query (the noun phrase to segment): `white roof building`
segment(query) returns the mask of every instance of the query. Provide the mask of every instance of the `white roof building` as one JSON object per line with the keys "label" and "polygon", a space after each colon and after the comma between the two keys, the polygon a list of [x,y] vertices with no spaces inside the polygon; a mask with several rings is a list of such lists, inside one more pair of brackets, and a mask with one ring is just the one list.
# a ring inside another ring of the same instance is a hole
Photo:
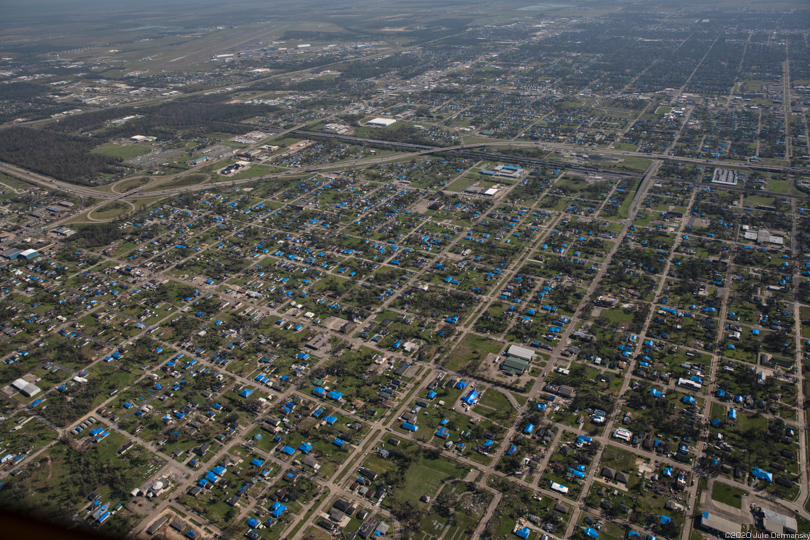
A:
{"label": "white roof building", "polygon": [[622,440],[629,442],[631,441],[633,435],[631,431],[624,428],[618,428],[613,432],[613,437]]}
{"label": "white roof building", "polygon": [[507,356],[511,356],[529,362],[533,360],[535,353],[530,349],[529,349],[515,345],[511,345],[507,351]]}
{"label": "white roof building", "polygon": [[367,125],[377,127],[386,127],[392,125],[397,121],[395,119],[379,118],[375,118],[367,122]]}
{"label": "white roof building", "polygon": [[35,385],[24,380],[25,379],[20,378],[11,383],[12,388],[18,391],[22,394],[27,397],[32,397],[40,392],[40,389]]}

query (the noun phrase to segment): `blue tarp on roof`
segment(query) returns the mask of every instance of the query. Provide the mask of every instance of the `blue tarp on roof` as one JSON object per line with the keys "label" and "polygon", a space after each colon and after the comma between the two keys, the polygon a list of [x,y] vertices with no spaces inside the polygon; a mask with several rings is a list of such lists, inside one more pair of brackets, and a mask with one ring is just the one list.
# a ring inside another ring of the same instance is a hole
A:
{"label": "blue tarp on roof", "polygon": [[765,471],[759,468],[753,468],[751,475],[759,479],[764,480],[769,482],[773,482],[773,474]]}
{"label": "blue tarp on roof", "polygon": [[478,391],[474,389],[468,393],[468,395],[463,398],[462,397],[462,401],[470,405],[474,403],[478,396]]}
{"label": "blue tarp on roof", "polygon": [[583,533],[587,536],[595,539],[599,537],[599,533],[594,529],[590,527],[588,527],[583,529]]}
{"label": "blue tarp on roof", "polygon": [[287,508],[286,506],[278,502],[275,502],[271,507],[271,512],[274,517],[280,517]]}

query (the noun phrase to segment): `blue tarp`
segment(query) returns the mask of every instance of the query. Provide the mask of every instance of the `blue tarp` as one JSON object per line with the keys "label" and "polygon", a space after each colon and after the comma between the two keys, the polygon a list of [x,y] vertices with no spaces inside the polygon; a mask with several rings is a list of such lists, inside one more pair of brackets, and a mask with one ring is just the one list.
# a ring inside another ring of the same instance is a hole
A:
{"label": "blue tarp", "polygon": [[765,471],[759,468],[753,468],[751,475],[759,479],[764,480],[769,482],[773,482],[773,474]]}

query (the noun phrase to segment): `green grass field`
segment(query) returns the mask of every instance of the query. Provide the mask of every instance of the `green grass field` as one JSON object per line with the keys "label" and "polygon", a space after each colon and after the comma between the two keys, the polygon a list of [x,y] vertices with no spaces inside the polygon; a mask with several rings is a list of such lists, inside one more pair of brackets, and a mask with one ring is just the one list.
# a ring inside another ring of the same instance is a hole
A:
{"label": "green grass field", "polygon": [[497,354],[503,346],[501,342],[488,339],[472,334],[468,334],[450,354],[447,360],[447,366],[449,369],[456,370],[467,362],[473,360],[482,360],[486,357],[487,353]]}
{"label": "green grass field", "polygon": [[712,500],[714,500],[734,507],[740,510],[742,503],[742,496],[746,493],[741,490],[721,482],[715,482],[712,491]]}
{"label": "green grass field", "polygon": [[118,145],[109,143],[96,148],[91,152],[111,157],[119,157],[126,161],[148,153],[152,150],[147,147],[136,145]]}
{"label": "green grass field", "polygon": [[775,193],[784,194],[788,194],[790,191],[790,183],[788,180],[784,180],[770,179],[768,183],[768,190]]}
{"label": "green grass field", "polygon": [[466,474],[467,469],[459,467],[452,462],[445,459],[432,460],[428,459],[422,459],[409,467],[405,475],[405,484],[402,489],[395,492],[393,499],[398,503],[410,502],[418,505],[420,496],[427,494],[433,498],[443,482],[453,477],[459,478]]}
{"label": "green grass field", "polygon": [[89,214],[89,218],[97,220],[108,220],[113,219],[130,211],[132,208],[129,204],[118,201],[114,201],[107,204]]}
{"label": "green grass field", "polygon": [[180,177],[172,181],[152,187],[149,191],[153,191],[176,187],[188,186],[202,183],[208,179],[208,175],[197,173]]}
{"label": "green grass field", "polygon": [[138,177],[125,180],[115,185],[116,191],[123,193],[144,186],[151,180],[147,177]]}

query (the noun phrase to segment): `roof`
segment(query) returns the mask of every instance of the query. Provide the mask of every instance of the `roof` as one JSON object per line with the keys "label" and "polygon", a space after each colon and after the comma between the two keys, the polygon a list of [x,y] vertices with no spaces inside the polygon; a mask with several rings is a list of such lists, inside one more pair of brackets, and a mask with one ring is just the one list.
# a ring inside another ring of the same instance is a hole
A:
{"label": "roof", "polygon": [[764,480],[771,482],[773,481],[773,474],[771,473],[755,467],[752,471],[751,475],[759,479]]}
{"label": "roof", "polygon": [[588,528],[583,529],[584,534],[592,538],[597,538],[599,537],[599,533],[594,529],[590,527],[586,527]]}
{"label": "roof", "polygon": [[522,347],[515,345],[511,345],[507,351],[507,356],[513,357],[527,361],[531,361],[534,357],[535,353],[530,349]]}
{"label": "roof", "polygon": [[741,532],[741,525],[737,523],[707,512],[703,512],[701,517],[700,524],[702,527],[725,534],[729,534],[733,533],[737,534]]}
{"label": "roof", "polygon": [[507,372],[509,374],[521,375],[526,371],[530,369],[530,363],[523,359],[513,356],[509,356],[503,363],[501,367],[503,371]]}
{"label": "roof", "polygon": [[377,117],[367,122],[368,125],[389,126],[397,121],[393,119],[381,118]]}
{"label": "roof", "polygon": [[[765,527],[766,531],[771,531],[779,533],[793,533],[797,531],[797,521],[794,517],[790,517],[784,514],[778,513],[763,507],[760,510],[763,517],[763,524]],[[779,525],[779,527],[773,527],[773,525]]]}

